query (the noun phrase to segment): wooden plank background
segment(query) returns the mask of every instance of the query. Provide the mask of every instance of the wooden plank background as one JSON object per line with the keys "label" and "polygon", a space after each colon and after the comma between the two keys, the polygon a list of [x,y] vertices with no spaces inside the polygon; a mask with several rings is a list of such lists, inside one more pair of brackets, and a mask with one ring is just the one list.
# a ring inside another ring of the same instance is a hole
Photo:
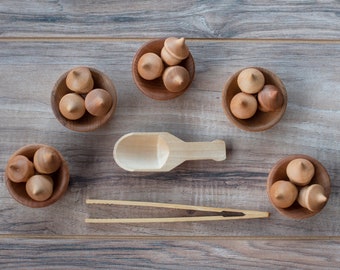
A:
{"label": "wooden plank background", "polygon": [[[20,205],[11,198],[2,178],[0,182],[0,264],[2,268],[49,269],[64,267],[71,269],[112,268],[115,264],[118,269],[217,269],[312,268],[337,269],[339,264],[340,218],[340,135],[339,84],[340,62],[340,1],[291,1],[276,3],[269,1],[173,1],[166,3],[155,1],[38,1],[23,2],[19,1],[4,1],[0,5],[0,165],[0,172],[3,176],[8,157],[21,146],[32,143],[44,143],[56,147],[64,156],[70,167],[71,179],[69,189],[63,198],[52,206],[41,209],[31,209]],[[60,75],[71,68],[80,65],[92,66],[106,73],[115,84],[118,96],[118,104],[115,114],[105,126],[91,133],[78,133],[65,129],[55,118],[50,107],[50,96],[53,85]],[[133,131],[167,131],[187,141],[209,141],[217,138],[225,140],[227,145],[227,160],[222,162],[204,161],[187,162],[168,173],[126,173],[114,163],[112,156],[113,145],[120,136]],[[247,66],[260,66],[272,70],[281,78],[287,88],[289,104],[283,118],[273,129],[258,133],[245,132],[232,125],[224,114],[221,104],[221,94],[225,81],[236,71]],[[282,216],[270,205],[266,192],[266,178],[271,167],[282,157],[297,153],[307,154],[316,158],[324,165],[331,177],[332,191],[329,202],[321,213],[307,220],[295,221]],[[150,39],[167,36],[185,36],[196,63],[196,77],[190,89],[183,95],[173,100],[159,102],[144,96],[134,85],[131,74],[132,59],[137,49]],[[134,208],[85,206],[85,198],[136,200],[271,211],[270,219],[260,220],[174,224],[85,225],[84,218],[95,215],[137,217],[184,214],[179,211],[173,212]],[[47,257],[38,259],[43,249]]]}

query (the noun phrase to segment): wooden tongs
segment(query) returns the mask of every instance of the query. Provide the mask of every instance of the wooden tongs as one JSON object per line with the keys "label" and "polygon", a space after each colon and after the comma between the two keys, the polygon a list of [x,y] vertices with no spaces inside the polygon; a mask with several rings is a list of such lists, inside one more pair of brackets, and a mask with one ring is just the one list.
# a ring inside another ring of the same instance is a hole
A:
{"label": "wooden tongs", "polygon": [[219,208],[199,206],[188,205],[174,204],[160,203],[146,202],[132,201],[114,200],[107,200],[87,199],[85,204],[99,204],[114,205],[133,206],[150,207],[163,208],[198,211],[216,212],[216,215],[208,216],[199,216],[177,217],[146,218],[86,218],[85,221],[87,223],[150,223],[173,222],[182,222],[205,221],[232,220],[243,219],[265,218],[269,217],[269,212],[264,212],[248,210],[242,210],[226,208]]}

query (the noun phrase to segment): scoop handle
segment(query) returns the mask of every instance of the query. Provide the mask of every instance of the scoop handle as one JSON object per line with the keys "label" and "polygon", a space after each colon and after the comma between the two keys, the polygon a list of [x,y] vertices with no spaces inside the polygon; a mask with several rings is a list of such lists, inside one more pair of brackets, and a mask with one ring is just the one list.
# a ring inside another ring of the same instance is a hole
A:
{"label": "scoop handle", "polygon": [[226,159],[226,149],[225,142],[221,140],[215,140],[211,142],[183,142],[183,145],[181,145],[181,155],[184,160],[205,160],[209,159],[217,161],[222,161]]}

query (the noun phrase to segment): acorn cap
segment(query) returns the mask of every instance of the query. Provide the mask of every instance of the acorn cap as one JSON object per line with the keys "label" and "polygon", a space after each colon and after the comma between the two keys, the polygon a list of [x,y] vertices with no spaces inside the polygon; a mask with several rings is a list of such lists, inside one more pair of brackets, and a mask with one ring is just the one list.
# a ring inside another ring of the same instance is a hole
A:
{"label": "acorn cap", "polygon": [[150,52],[142,55],[138,61],[137,68],[139,74],[143,79],[148,80],[153,80],[161,76],[164,68],[163,61],[157,54]]}
{"label": "acorn cap", "polygon": [[257,102],[256,98],[252,95],[243,92],[239,92],[231,99],[230,106],[230,110],[231,112],[236,118],[241,119],[248,119],[255,115],[255,114],[257,110]]}
{"label": "acorn cap", "polygon": [[6,168],[6,172],[10,180],[17,183],[24,182],[26,182],[33,174],[34,176],[34,168],[33,164],[26,156],[22,155],[17,155],[15,156],[9,160]]}
{"label": "acorn cap", "polygon": [[259,105],[259,107],[258,107],[260,111],[265,112],[275,111],[281,108],[283,104],[284,100],[283,94],[282,93],[276,86],[272,85],[265,85],[262,90],[259,91],[257,97]]}
{"label": "acorn cap", "polygon": [[26,184],[26,191],[27,193],[33,200],[38,201],[44,201],[51,197],[51,196],[53,192],[53,182],[52,178],[48,175],[35,175],[31,177],[30,177]]}
{"label": "acorn cap", "polygon": [[97,88],[92,90],[86,95],[85,100],[85,107],[88,112],[92,115],[97,116],[102,116],[106,114],[110,109],[113,103],[112,97],[109,92],[103,89],[102,89]]}
{"label": "acorn cap", "polygon": [[166,68],[162,76],[162,78],[164,85],[168,91],[173,92],[178,92],[182,91],[187,88],[187,87],[190,83],[190,75],[188,71],[184,67],[180,66],[171,66],[167,68]]}
{"label": "acorn cap", "polygon": [[314,175],[315,171],[314,165],[308,160],[303,158],[299,158],[293,160],[289,162],[286,169],[286,173],[290,181],[295,184],[299,186],[304,186],[308,184],[310,182]]}
{"label": "acorn cap", "polygon": [[66,80],[66,84],[69,89],[77,93],[81,94],[85,94],[89,92],[89,91],[93,89],[94,83],[90,69],[86,67],[79,67],[72,69],[67,75]]}
{"label": "acorn cap", "polygon": [[185,39],[183,38],[169,37],[164,41],[164,45],[161,51],[161,57],[166,64],[171,65],[176,65],[180,63],[180,62],[188,57],[190,52],[186,44],[185,43]]}
{"label": "acorn cap", "polygon": [[270,188],[270,192],[269,192],[271,200],[275,206],[279,207],[280,208],[287,208],[291,206],[295,201],[298,195],[298,191],[296,186],[292,183],[288,181],[284,180],[280,180],[273,183],[273,184]]}
{"label": "acorn cap", "polygon": [[302,188],[299,193],[298,200],[299,204],[304,207],[313,212],[319,210],[323,208],[328,199],[325,195],[325,192],[324,187],[318,184],[312,184],[314,185],[307,186]]}
{"label": "acorn cap", "polygon": [[241,90],[242,91],[249,94],[255,94],[259,92],[264,86],[265,82],[265,79],[263,73],[257,69],[253,68],[249,68],[242,70],[239,74],[237,80],[238,85]]}

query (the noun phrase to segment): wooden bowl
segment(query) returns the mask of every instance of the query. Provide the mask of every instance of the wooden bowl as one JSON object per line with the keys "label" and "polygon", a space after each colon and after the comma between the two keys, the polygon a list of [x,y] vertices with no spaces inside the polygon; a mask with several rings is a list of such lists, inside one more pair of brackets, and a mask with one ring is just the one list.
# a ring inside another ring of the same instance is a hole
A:
{"label": "wooden bowl", "polygon": [[98,70],[89,67],[94,81],[94,88],[101,88],[107,91],[111,94],[112,98],[112,105],[108,113],[102,116],[94,116],[86,112],[84,116],[77,120],[70,120],[66,118],[60,113],[59,108],[59,103],[62,97],[67,94],[72,92],[66,85],[66,79],[67,75],[71,70],[66,72],[59,78],[54,87],[52,91],[51,98],[51,103],[52,109],[56,117],[60,123],[69,129],[76,131],[83,132],[92,131],[98,128],[108,121],[114,112],[116,107],[117,101],[117,96],[115,88],[112,82],[105,74]]}
{"label": "wooden bowl", "polygon": [[238,71],[229,78],[225,84],[222,94],[222,104],[225,113],[229,120],[238,127],[244,130],[253,132],[257,132],[266,130],[274,126],[281,119],[285,112],[287,105],[287,94],[286,89],[280,78],[270,71],[266,69],[259,67],[254,67],[262,72],[265,78],[265,84],[269,84],[274,85],[282,92],[284,100],[283,105],[279,110],[271,112],[263,112],[258,109],[254,116],[248,119],[239,119],[232,114],[230,108],[230,103],[232,99],[235,95],[241,91],[237,83],[237,78],[240,73],[243,69]]}
{"label": "wooden bowl", "polygon": [[[188,70],[191,80],[187,87],[183,90],[179,92],[171,92],[166,89],[164,85],[161,77],[153,80],[146,80],[141,77],[138,72],[137,68],[140,57],[146,53],[153,52],[160,56],[164,43],[165,39],[160,39],[151,41],[143,45],[136,53],[133,60],[132,67],[132,73],[134,81],[139,90],[147,96],[153,99],[158,100],[167,100],[175,98],[183,94],[189,87],[194,78],[195,74],[195,67],[194,60],[191,54],[179,64]],[[164,68],[168,67],[164,62]]]}
{"label": "wooden bowl", "polygon": [[[26,192],[25,183],[17,183],[13,182],[8,178],[7,167],[5,173],[5,181],[9,192],[14,199],[20,203],[26,206],[33,208],[38,208],[45,207],[52,204],[58,200],[66,191],[68,187],[69,181],[69,170],[66,162],[62,156],[57,150],[53,148],[59,155],[62,162],[60,167],[57,171],[49,175],[52,177],[54,185],[52,194],[50,198],[44,201],[36,201],[29,197],[29,196]],[[36,151],[41,147],[46,146],[42,144],[32,144],[23,147],[13,153],[9,160],[17,155],[23,155],[33,162],[33,157]]]}
{"label": "wooden bowl", "polygon": [[[289,162],[295,159],[299,158],[303,158],[309,160],[314,165],[315,169],[315,173],[309,185],[314,184],[319,184],[324,187],[325,191],[325,196],[329,199],[331,189],[330,184],[330,178],[327,171],[320,162],[313,158],[309,156],[300,154],[295,154],[283,158],[277,162],[271,170],[268,176],[267,181],[267,192],[269,199],[273,205],[281,214],[290,218],[297,219],[303,219],[311,217],[322,210],[313,212],[299,205],[297,201],[291,206],[287,208],[280,208],[275,206],[272,201],[270,197],[270,188],[276,181],[281,180],[289,180],[286,172],[286,168]],[[298,191],[299,189],[302,187],[298,187]]]}

